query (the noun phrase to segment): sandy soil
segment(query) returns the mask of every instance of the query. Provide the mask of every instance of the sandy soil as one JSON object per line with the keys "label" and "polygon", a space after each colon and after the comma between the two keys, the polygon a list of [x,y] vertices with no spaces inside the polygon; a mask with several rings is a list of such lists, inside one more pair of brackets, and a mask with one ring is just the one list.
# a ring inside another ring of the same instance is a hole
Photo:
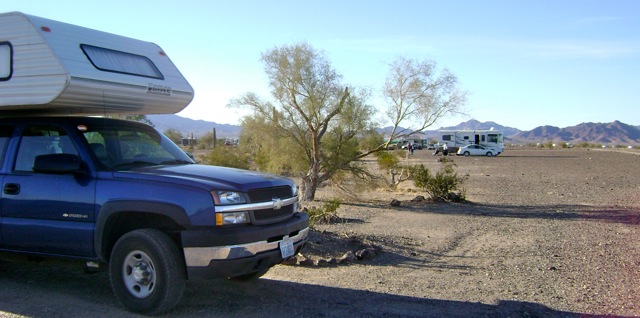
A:
{"label": "sandy soil", "polygon": [[[410,182],[403,183],[398,191],[376,190],[360,194],[358,199],[349,199],[327,187],[318,194],[320,200],[340,198],[344,201],[338,212],[342,222],[318,226],[305,253],[310,258],[327,258],[370,243],[382,247],[382,252],[372,259],[331,266],[277,266],[257,282],[241,283],[222,280],[189,282],[184,297],[176,309],[167,315],[173,317],[262,317],[285,316],[308,317],[529,317],[640,316],[640,154],[625,150],[531,150],[509,149],[499,157],[454,157],[458,173],[468,177],[463,185],[468,203],[411,203],[411,199],[421,194]],[[81,269],[0,262],[0,317],[66,317],[70,316],[127,317],[132,315],[119,306],[110,289],[107,273],[85,274]],[[408,161],[437,169],[441,165],[428,151],[417,151]],[[389,206],[390,199],[402,200],[398,208]]]}

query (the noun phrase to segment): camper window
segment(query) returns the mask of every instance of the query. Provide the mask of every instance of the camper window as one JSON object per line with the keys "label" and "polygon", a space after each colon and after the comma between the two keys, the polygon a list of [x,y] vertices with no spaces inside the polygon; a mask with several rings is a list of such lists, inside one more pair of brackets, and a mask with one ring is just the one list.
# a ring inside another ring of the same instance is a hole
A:
{"label": "camper window", "polygon": [[0,81],[4,81],[9,80],[12,74],[12,45],[8,42],[0,42]]}
{"label": "camper window", "polygon": [[442,140],[445,141],[451,141],[452,139],[452,135],[442,135]]}
{"label": "camper window", "polygon": [[488,142],[492,142],[496,143],[499,142],[498,137],[498,135],[496,134],[488,134]]}
{"label": "camper window", "polygon": [[144,56],[109,49],[82,44],[81,47],[86,56],[97,69],[104,71],[113,72],[159,79],[165,79],[158,69],[150,59]]}

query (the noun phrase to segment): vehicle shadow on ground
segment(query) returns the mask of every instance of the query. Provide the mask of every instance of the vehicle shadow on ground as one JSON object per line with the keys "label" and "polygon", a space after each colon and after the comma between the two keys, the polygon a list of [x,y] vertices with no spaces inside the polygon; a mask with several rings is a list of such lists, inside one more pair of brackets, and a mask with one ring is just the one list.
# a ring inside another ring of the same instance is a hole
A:
{"label": "vehicle shadow on ground", "polygon": [[[466,215],[484,217],[519,218],[549,219],[558,220],[581,220],[598,221],[635,225],[640,224],[640,211],[636,209],[615,208],[581,205],[530,205],[526,206],[518,205],[499,205],[468,203],[457,204],[449,203],[441,203],[436,206],[424,206],[429,213],[450,214]],[[420,209],[419,205],[412,208]]]}
{"label": "vehicle shadow on ground", "polygon": [[[264,279],[247,283],[239,283],[225,280],[193,281],[188,283],[183,297],[177,308],[165,316],[174,317],[269,317],[277,316],[314,317],[513,317],[585,317],[578,313],[555,310],[541,304],[517,301],[501,300],[492,305],[473,302],[412,297],[362,290],[340,288]],[[86,274],[80,269],[75,269],[16,263],[0,263],[0,316],[55,317],[81,316],[102,317],[135,317],[120,306],[111,291],[107,273]]]}

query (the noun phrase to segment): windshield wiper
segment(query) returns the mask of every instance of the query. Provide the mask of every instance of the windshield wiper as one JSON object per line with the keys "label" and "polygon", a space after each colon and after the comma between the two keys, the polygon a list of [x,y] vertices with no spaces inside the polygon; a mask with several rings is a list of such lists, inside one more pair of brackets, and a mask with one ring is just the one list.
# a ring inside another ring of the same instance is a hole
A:
{"label": "windshield wiper", "polygon": [[125,162],[119,163],[112,166],[111,165],[112,170],[114,168],[126,167],[149,166],[158,165],[158,163],[146,161],[136,160],[135,161]]}
{"label": "windshield wiper", "polygon": [[166,165],[171,165],[188,164],[193,164],[193,162],[185,160],[179,159],[176,159],[172,160],[163,161],[159,164]]}

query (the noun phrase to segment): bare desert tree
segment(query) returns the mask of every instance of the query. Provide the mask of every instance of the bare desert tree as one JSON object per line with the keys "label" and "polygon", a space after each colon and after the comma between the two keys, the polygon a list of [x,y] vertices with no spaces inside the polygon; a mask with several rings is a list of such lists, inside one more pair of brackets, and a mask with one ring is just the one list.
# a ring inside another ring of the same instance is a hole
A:
{"label": "bare desert tree", "polygon": [[408,136],[417,133],[422,132],[432,125],[439,119],[450,114],[459,113],[466,100],[467,93],[459,89],[457,77],[446,69],[438,70],[435,62],[429,61],[418,61],[400,57],[389,65],[389,71],[383,89],[383,94],[387,107],[386,114],[392,125],[392,132],[381,147],[385,149],[392,140]]}
{"label": "bare desert tree", "polygon": [[[334,70],[326,57],[306,43],[277,47],[262,54],[262,58],[269,81],[273,102],[263,100],[254,93],[248,93],[230,102],[230,106],[251,108],[252,114],[243,118],[241,144],[251,148],[254,163],[262,170],[302,177],[302,200],[314,200],[316,191],[319,185],[342,172],[348,172],[364,178],[368,174],[359,163],[362,158],[385,149],[391,140],[423,131],[439,118],[456,111],[465,101],[465,93],[457,90],[457,78],[446,70],[438,72],[433,62],[418,62],[400,58],[390,65],[390,71],[384,86],[384,95],[389,103],[387,114],[394,126],[393,133],[386,141],[381,138],[377,145],[372,147],[369,141],[377,139],[372,120],[376,111],[366,102],[371,93],[365,89],[356,89],[342,83],[342,77]],[[413,128],[397,131],[402,124]]]}
{"label": "bare desert tree", "polygon": [[262,100],[256,94],[248,93],[230,102],[230,106],[248,107],[254,112],[243,119],[243,137],[240,144],[254,146],[256,163],[272,172],[284,172],[296,175],[300,174],[302,178],[302,200],[313,200],[318,186],[340,171],[362,172],[355,162],[361,154],[358,149],[357,134],[372,128],[373,108],[365,103],[369,93],[365,90],[351,88],[341,82],[342,78],[331,66],[327,58],[308,44],[303,43],[275,48],[264,53],[262,57],[269,80],[273,103]]}

